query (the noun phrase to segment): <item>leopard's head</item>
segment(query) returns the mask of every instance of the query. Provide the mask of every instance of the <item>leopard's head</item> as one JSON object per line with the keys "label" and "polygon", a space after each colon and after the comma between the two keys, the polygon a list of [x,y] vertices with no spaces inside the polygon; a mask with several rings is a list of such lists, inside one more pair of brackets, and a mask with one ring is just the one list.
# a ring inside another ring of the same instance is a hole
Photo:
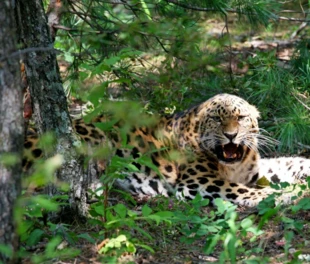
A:
{"label": "leopard's head", "polygon": [[197,110],[197,122],[199,122],[198,138],[200,151],[207,151],[216,157],[221,163],[228,164],[235,164],[242,161],[252,151],[258,152],[258,121],[259,113],[257,109],[242,98],[228,94],[220,94],[211,98],[207,101],[199,106]]}

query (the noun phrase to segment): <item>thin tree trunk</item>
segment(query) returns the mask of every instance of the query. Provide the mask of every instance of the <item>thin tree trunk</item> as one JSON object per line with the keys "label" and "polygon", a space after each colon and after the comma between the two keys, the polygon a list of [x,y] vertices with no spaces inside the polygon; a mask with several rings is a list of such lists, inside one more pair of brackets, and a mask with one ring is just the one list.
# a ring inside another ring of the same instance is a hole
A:
{"label": "thin tree trunk", "polygon": [[[60,76],[56,56],[43,7],[42,0],[25,1],[19,0],[16,1],[17,9],[18,26],[20,31],[20,40],[29,51],[25,53],[24,62],[26,66],[27,81],[29,85],[35,120],[40,134],[50,131],[54,133],[58,142],[56,147],[55,152],[63,155],[65,159],[63,167],[57,171],[57,178],[70,184],[70,207],[81,215],[85,215],[87,211],[86,200],[86,193],[88,186],[87,174],[85,174],[80,157],[73,146],[79,141],[73,132],[69,114],[67,108],[67,102]],[[50,186],[48,194],[52,195],[56,193],[56,189]]]}
{"label": "thin tree trunk", "polygon": [[[0,243],[8,246],[13,254],[11,257],[0,253],[0,262],[4,263],[13,262],[11,258],[18,247],[18,237],[15,231],[15,226],[13,216],[13,210],[16,200],[20,193],[21,189],[20,177],[22,171],[22,167],[21,163],[23,146],[23,138],[22,91],[20,82],[19,63],[19,58],[16,54],[16,50],[17,44],[13,2],[11,1],[0,1],[0,93],[0,192],[1,196],[0,201]],[[16,161],[11,164],[7,163],[10,153]],[[15,56],[11,55],[15,52]]]}

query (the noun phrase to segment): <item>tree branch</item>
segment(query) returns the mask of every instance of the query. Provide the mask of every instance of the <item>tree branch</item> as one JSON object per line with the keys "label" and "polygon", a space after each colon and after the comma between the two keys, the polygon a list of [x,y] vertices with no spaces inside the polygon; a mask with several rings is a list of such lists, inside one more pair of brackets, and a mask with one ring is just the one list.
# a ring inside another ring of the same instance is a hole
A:
{"label": "tree branch", "polygon": [[[183,8],[196,11],[211,12],[223,12],[241,14],[251,14],[248,12],[246,12],[235,9],[230,8],[224,9],[206,8],[195,6],[190,5],[182,3],[177,0],[164,0],[168,3],[171,3],[175,5],[179,6]],[[305,19],[291,18],[280,16],[275,15],[275,19],[277,20],[292,21],[305,22],[310,23],[310,20]]]}
{"label": "tree branch", "polygon": [[13,52],[4,56],[0,57],[0,62],[7,60],[8,58],[12,58],[17,56],[22,58],[24,54],[26,54],[32,52],[39,52],[43,51],[43,52],[47,51],[48,52],[60,53],[62,52],[53,48],[55,47],[30,47],[32,48],[27,48]]}

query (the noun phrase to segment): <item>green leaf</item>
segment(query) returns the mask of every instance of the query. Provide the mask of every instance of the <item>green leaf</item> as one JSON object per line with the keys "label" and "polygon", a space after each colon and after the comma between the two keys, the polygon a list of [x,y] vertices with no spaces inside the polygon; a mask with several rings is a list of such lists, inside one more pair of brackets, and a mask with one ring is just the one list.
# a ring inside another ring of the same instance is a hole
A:
{"label": "green leaf", "polygon": [[149,215],[148,218],[156,222],[157,226],[161,221],[162,220],[161,217],[153,214],[151,215]]}
{"label": "green leaf", "polygon": [[112,79],[111,83],[123,83],[130,84],[131,82],[131,80],[127,78],[121,78],[113,80]]}
{"label": "green leaf", "polygon": [[219,234],[215,234],[215,235],[208,237],[207,236],[207,240],[205,244],[206,245],[203,250],[205,254],[209,254],[214,251],[213,250],[219,240],[220,240],[221,236]]}
{"label": "green leaf", "polygon": [[40,241],[44,234],[44,231],[40,229],[36,229],[34,230],[30,233],[29,237],[26,242],[27,245],[29,246],[33,246],[35,245]]}
{"label": "green leaf", "polygon": [[106,71],[111,71],[111,67],[104,62],[101,63],[97,66],[92,69],[92,76],[94,76],[100,74],[101,74]]}
{"label": "green leaf", "polygon": [[157,212],[156,215],[159,216],[164,219],[169,219],[174,217],[174,212],[168,211],[159,211],[161,212]]}
{"label": "green leaf", "polygon": [[105,211],[104,210],[104,206],[102,204],[98,203],[96,204],[92,207],[97,214],[101,216],[104,216]]}
{"label": "green leaf", "polygon": [[136,248],[134,244],[128,241],[127,240],[126,247],[126,251],[130,253],[135,253],[136,252]]}
{"label": "green leaf", "polygon": [[142,208],[142,215],[146,217],[147,216],[151,214],[152,213],[152,209],[147,205],[145,204]]}
{"label": "green leaf", "polygon": [[149,246],[144,244],[140,244],[136,243],[136,246],[138,246],[145,249],[149,251],[153,254],[156,252]]}
{"label": "green leaf", "polygon": [[57,169],[61,166],[64,160],[62,155],[58,154],[56,154],[56,155],[50,158],[46,159],[44,163],[40,168],[43,172],[44,170],[44,174],[46,177],[50,177],[52,180],[52,177]]}
{"label": "green leaf", "polygon": [[18,233],[19,233],[21,237],[21,241],[26,241],[24,240],[28,239],[28,231],[32,229],[33,228],[35,224],[34,221],[30,220],[23,220],[25,221],[21,221],[18,226]]}
{"label": "green leaf", "polygon": [[52,238],[51,238],[46,246],[46,251],[48,255],[55,256],[56,251],[56,247],[61,243],[62,239],[60,236],[56,236]]}
{"label": "green leaf", "polygon": [[94,123],[94,125],[103,131],[110,131],[117,122],[117,120],[114,120],[110,121]]}
{"label": "green leaf", "polygon": [[151,235],[149,234],[148,230],[144,230],[144,229],[139,227],[138,225],[134,225],[133,228],[138,231],[138,232],[146,237],[148,241],[152,241],[153,239]]}
{"label": "green leaf", "polygon": [[130,210],[129,209],[127,213],[129,217],[134,218],[138,216],[137,212]]}
{"label": "green leaf", "polygon": [[12,247],[8,245],[0,244],[0,251],[1,255],[8,256],[6,257],[11,258],[13,254],[13,249]]}
{"label": "green leaf", "polygon": [[94,104],[95,108],[99,103],[99,99],[103,97],[108,86],[108,82],[104,82],[99,85],[93,87],[89,94],[87,98],[90,102]]}
{"label": "green leaf", "polygon": [[134,164],[130,163],[129,164],[128,163],[126,167],[128,170],[128,172],[139,172],[140,171]]}
{"label": "green leaf", "polygon": [[165,222],[171,223],[171,219],[173,218],[174,214],[173,212],[167,211],[159,211],[161,212],[156,212],[158,213],[148,215],[148,218],[154,220],[158,226],[159,223],[164,221]]}
{"label": "green leaf", "polygon": [[104,61],[105,64],[109,66],[113,66],[113,65],[121,60],[121,58],[117,56],[113,56],[115,57],[111,57],[105,60]]}
{"label": "green leaf", "polygon": [[241,227],[245,229],[247,229],[251,227],[253,225],[253,221],[251,219],[247,218],[246,218],[242,220],[241,223]]}
{"label": "green leaf", "polygon": [[81,233],[83,234],[80,234],[76,237],[82,238],[93,244],[96,244],[96,240],[91,237],[88,233]]}
{"label": "green leaf", "polygon": [[[108,252],[109,250],[114,248],[118,249],[122,247],[122,243],[123,244],[126,242],[128,242],[127,237],[124,235],[120,235],[116,238],[113,238],[108,241],[105,246],[100,249],[99,252],[100,254],[104,254]],[[128,245],[127,243],[126,245]],[[132,247],[131,248],[132,250]]]}
{"label": "green leaf", "polygon": [[47,211],[57,211],[59,207],[59,202],[51,200],[48,200],[48,198],[44,196],[36,196],[31,199],[33,199],[33,203],[39,205],[40,207]]}
{"label": "green leaf", "polygon": [[118,204],[113,207],[115,212],[117,213],[119,217],[123,219],[124,218],[126,217],[127,213],[127,209],[125,205],[123,204]]}
{"label": "green leaf", "polygon": [[10,153],[4,153],[0,155],[0,163],[1,163],[5,166],[12,166],[16,164],[17,164],[18,160],[18,156]]}
{"label": "green leaf", "polygon": [[292,211],[295,212],[296,212],[300,210],[310,210],[310,197],[305,197],[300,200],[299,201],[296,205],[292,206]]}
{"label": "green leaf", "polygon": [[223,200],[224,199],[218,198],[217,197],[214,201],[214,203],[217,207],[218,212],[221,214],[223,214],[228,208],[229,207],[231,206],[231,203]]}

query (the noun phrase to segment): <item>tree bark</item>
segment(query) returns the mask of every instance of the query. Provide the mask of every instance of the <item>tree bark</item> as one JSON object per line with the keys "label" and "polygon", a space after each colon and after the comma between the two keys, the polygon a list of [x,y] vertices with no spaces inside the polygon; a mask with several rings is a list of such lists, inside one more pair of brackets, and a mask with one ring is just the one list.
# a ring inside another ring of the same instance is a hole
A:
{"label": "tree bark", "polygon": [[[8,0],[0,1],[0,96],[0,192],[1,196],[0,203],[0,243],[9,247],[13,254],[10,256],[0,253],[0,262],[4,263],[13,262],[12,258],[18,247],[18,237],[15,231],[15,226],[13,216],[13,208],[16,200],[20,193],[21,189],[20,177],[22,170],[21,159],[22,161],[23,139],[22,92],[19,69],[19,58],[16,54],[17,45],[16,30],[13,2]],[[8,162],[8,155],[13,155],[15,161],[12,164]],[[11,54],[15,52],[15,56]]]}
{"label": "tree bark", "polygon": [[[17,0],[17,22],[20,33],[20,41],[26,50],[24,61],[26,68],[27,79],[29,86],[33,108],[34,118],[40,134],[47,132],[53,132],[57,140],[57,144],[55,148],[55,152],[63,155],[65,160],[62,167],[57,172],[57,178],[64,182],[69,183],[70,187],[69,200],[71,208],[80,215],[84,215],[87,213],[86,198],[86,193],[88,186],[87,173],[84,172],[81,159],[73,146],[77,145],[79,141],[72,129],[70,117],[68,111],[66,98],[63,87],[56,58],[56,54],[53,48],[53,42],[49,30],[46,17],[41,0],[25,1]],[[56,189],[50,186],[48,191],[50,195],[57,193]]]}

